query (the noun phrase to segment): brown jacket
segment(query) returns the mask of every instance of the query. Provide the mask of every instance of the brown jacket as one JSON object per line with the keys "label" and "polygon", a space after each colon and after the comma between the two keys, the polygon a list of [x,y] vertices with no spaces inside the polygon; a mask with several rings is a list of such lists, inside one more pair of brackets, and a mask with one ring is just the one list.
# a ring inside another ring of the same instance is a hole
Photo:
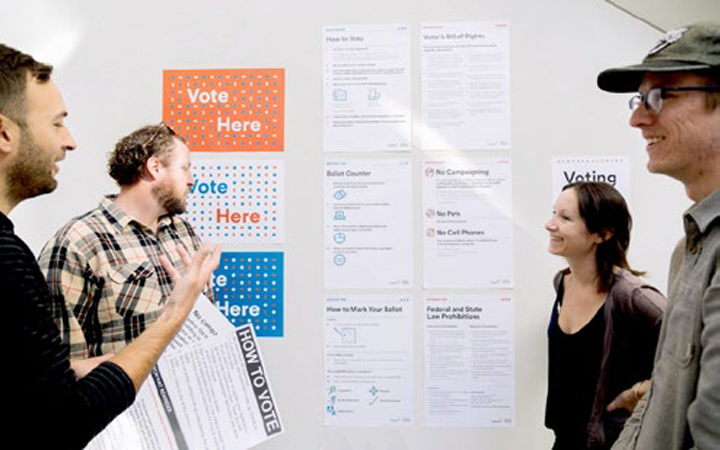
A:
{"label": "brown jacket", "polygon": [[[654,356],[666,302],[665,298],[657,289],[622,268],[614,277],[611,289],[607,296],[604,307],[605,323],[603,353],[593,407],[587,429],[587,449],[598,449],[609,448],[610,444],[617,438],[629,413],[621,410],[607,413],[606,406],[622,392],[630,388],[637,382],[651,378]],[[554,279],[554,285],[557,292],[564,275],[568,273],[568,269],[558,273]],[[557,299],[553,311],[552,320],[557,320]]]}

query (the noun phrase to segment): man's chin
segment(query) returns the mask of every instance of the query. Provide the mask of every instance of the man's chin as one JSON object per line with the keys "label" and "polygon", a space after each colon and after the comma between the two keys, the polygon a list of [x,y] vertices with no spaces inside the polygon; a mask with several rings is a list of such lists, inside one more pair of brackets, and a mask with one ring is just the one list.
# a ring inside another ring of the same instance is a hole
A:
{"label": "man's chin", "polygon": [[655,174],[663,174],[665,173],[660,164],[655,163],[651,160],[649,160],[646,165],[648,172]]}
{"label": "man's chin", "polygon": [[187,209],[186,205],[175,204],[168,207],[166,207],[167,215],[179,215],[185,213]]}
{"label": "man's chin", "polygon": [[45,195],[51,193],[55,191],[58,185],[57,181],[53,180],[52,183],[48,183],[44,185],[38,186],[34,188],[30,187],[26,187],[24,191],[26,195],[25,194],[25,199],[33,198]]}

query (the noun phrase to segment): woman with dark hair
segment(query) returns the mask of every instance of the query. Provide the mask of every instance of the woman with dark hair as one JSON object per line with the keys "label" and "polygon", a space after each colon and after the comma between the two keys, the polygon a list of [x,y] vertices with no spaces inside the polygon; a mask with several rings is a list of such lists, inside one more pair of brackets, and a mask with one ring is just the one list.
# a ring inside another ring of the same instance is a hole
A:
{"label": "woman with dark hair", "polygon": [[549,252],[565,258],[569,266],[555,275],[554,284],[557,293],[548,331],[549,345],[548,389],[545,424],[555,432],[554,450],[609,449],[617,438],[625,422],[649,384],[665,301],[661,294],[638,277],[642,273],[629,268],[626,255],[630,240],[632,221],[623,197],[607,183],[581,182],[566,186],[556,200],[553,216],[544,224],[550,235]]}

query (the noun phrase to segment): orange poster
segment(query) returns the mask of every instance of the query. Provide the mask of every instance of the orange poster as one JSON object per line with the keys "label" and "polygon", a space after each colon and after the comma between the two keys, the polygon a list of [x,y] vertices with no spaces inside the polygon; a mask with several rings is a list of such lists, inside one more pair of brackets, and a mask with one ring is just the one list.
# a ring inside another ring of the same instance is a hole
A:
{"label": "orange poster", "polygon": [[284,69],[204,69],[200,70],[165,70],[163,74],[163,121],[186,140],[191,151],[214,151],[218,152],[233,151],[256,151],[271,152],[284,150]]}

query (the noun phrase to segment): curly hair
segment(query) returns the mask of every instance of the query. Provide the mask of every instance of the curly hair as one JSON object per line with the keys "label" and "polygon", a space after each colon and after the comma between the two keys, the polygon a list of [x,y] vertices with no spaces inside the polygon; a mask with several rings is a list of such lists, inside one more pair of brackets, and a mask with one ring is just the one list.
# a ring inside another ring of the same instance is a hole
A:
{"label": "curly hair", "polygon": [[183,138],[175,134],[173,130],[165,124],[145,126],[120,139],[117,143],[114,150],[109,154],[108,163],[108,170],[111,177],[121,186],[130,186],[135,184],[141,179],[147,161],[152,157],[157,157],[163,165],[167,165],[173,146],[173,138],[185,142]]}
{"label": "curly hair", "polygon": [[53,69],[50,65],[38,62],[33,57],[0,43],[0,112],[19,124],[24,126],[25,106],[25,98],[28,76],[40,83],[48,82]]}

